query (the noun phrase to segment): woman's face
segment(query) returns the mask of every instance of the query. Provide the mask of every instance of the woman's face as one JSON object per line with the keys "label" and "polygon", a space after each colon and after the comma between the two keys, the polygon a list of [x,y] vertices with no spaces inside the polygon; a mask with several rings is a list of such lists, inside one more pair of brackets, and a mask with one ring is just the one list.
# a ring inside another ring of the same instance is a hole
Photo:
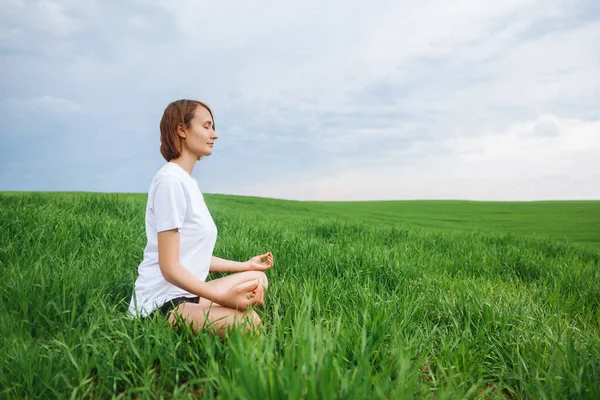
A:
{"label": "woman's face", "polygon": [[213,120],[209,111],[204,107],[199,105],[195,111],[194,116],[190,122],[190,126],[186,130],[185,147],[198,158],[205,156],[211,156],[214,142],[218,137],[214,131]]}

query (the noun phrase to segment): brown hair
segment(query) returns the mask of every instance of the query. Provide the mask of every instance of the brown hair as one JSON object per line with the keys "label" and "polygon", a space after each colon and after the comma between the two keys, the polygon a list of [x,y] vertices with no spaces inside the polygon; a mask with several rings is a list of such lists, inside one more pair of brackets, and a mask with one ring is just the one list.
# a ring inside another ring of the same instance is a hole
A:
{"label": "brown hair", "polygon": [[195,100],[182,99],[170,103],[166,108],[160,122],[160,151],[163,157],[168,161],[180,157],[184,139],[179,136],[177,132],[178,127],[183,124],[186,129],[190,127],[190,123],[198,106],[201,106],[207,109],[213,119],[213,129],[215,129],[214,122],[214,118],[211,110],[205,103]]}

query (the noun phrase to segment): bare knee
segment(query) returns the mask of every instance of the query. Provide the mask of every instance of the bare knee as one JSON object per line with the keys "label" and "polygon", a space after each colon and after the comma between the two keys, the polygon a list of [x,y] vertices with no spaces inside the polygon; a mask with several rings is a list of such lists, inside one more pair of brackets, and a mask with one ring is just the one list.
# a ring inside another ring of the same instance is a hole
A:
{"label": "bare knee", "polygon": [[260,284],[263,286],[265,290],[268,289],[269,284],[267,276],[263,271],[257,271]]}

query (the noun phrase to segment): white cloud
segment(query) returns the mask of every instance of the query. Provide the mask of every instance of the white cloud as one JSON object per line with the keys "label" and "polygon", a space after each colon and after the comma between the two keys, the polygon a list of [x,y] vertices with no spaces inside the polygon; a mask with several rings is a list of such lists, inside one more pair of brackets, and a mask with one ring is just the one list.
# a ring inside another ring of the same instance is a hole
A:
{"label": "white cloud", "polygon": [[45,34],[60,37],[68,37],[72,35],[82,28],[82,21],[78,19],[80,11],[93,6],[93,1],[82,2],[75,0],[63,0],[59,1],[45,0],[30,1],[24,0],[5,0],[3,3],[3,19],[7,22],[18,22],[20,30],[24,31],[29,30],[41,31]]}
{"label": "white cloud", "polygon": [[[510,127],[507,131],[486,133],[479,136],[467,136],[447,139],[428,148],[428,142],[416,142],[406,149],[399,150],[375,166],[362,163],[363,157],[339,166],[336,172],[328,176],[319,176],[318,172],[305,173],[290,177],[284,182],[275,182],[265,186],[272,189],[264,196],[311,200],[440,199],[507,200],[578,199],[600,199],[600,121],[584,121],[560,118],[553,115],[542,115],[534,120],[526,121]],[[248,191],[252,196],[259,194]]]}
{"label": "white cloud", "polygon": [[514,0],[497,3],[467,0],[456,3],[439,0],[398,2],[378,1],[349,6],[344,1],[283,3],[267,1],[237,4],[229,7],[209,2],[184,1],[163,3],[172,12],[182,33],[186,50],[210,52],[235,51],[241,63],[230,78],[246,101],[277,106],[302,103],[312,103],[314,108],[337,108],[357,104],[357,99],[352,98],[353,92],[381,79],[389,79],[391,83],[405,83],[414,79],[413,72],[405,69],[411,61],[427,57],[440,58],[451,58],[453,63],[477,61],[511,47],[515,37],[537,20],[554,16],[563,11],[556,1],[528,0]]}
{"label": "white cloud", "polygon": [[[579,184],[579,196],[589,196],[591,176],[583,170],[598,166],[581,145],[585,140],[596,146],[590,133],[600,117],[600,61],[597,56],[597,44],[600,40],[600,16],[586,14],[587,0],[567,3],[561,0],[454,1],[432,0],[349,2],[345,1],[257,2],[161,1],[138,0],[119,3],[39,0],[29,2],[9,0],[0,19],[0,41],[7,53],[0,55],[7,72],[1,79],[6,91],[0,110],[14,131],[24,130],[10,112],[32,108],[63,116],[60,130],[78,130],[69,113],[81,112],[85,104],[86,119],[106,140],[133,141],[118,148],[139,147],[135,140],[158,141],[156,129],[163,107],[175,98],[192,97],[207,101],[215,110],[221,145],[212,162],[201,165],[208,186],[232,193],[265,181],[271,179],[273,194],[308,198],[355,197],[368,192],[372,198],[401,197],[500,198],[504,195],[520,197],[551,196],[556,185],[564,185],[560,195]],[[352,185],[356,179],[369,190],[355,190]],[[261,162],[244,162],[259,154]],[[553,158],[547,168],[539,167]]]}
{"label": "white cloud", "polygon": [[[581,101],[580,114],[590,108],[600,87],[599,61],[594,56],[600,33],[600,22],[552,28],[547,33],[537,26],[548,21],[571,18],[575,11],[560,1],[514,0],[502,2],[428,0],[398,2],[376,1],[350,7],[343,1],[296,3],[296,7],[269,1],[232,6],[196,1],[165,2],[178,24],[187,54],[201,54],[199,67],[209,75],[215,92],[227,93],[221,103],[254,110],[254,120],[243,123],[267,126],[298,125],[305,127],[301,136],[306,142],[324,144],[336,154],[356,147],[356,141],[368,136],[367,129],[376,137],[402,138],[426,135],[439,138],[460,135],[478,135],[481,130],[505,128],[521,119],[545,113],[561,113],[562,108]],[[365,90],[373,85],[387,87],[390,93],[379,103],[365,97]],[[384,115],[387,125],[373,128],[373,114]],[[337,114],[335,125],[322,123],[321,115]],[[204,63],[205,59],[221,69],[221,74]],[[363,114],[362,120],[354,117]]]}

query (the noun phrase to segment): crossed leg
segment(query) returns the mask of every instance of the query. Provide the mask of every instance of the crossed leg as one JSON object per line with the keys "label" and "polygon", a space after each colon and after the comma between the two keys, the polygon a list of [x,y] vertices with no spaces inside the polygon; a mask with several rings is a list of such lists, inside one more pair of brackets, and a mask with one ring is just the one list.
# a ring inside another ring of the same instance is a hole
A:
{"label": "crossed leg", "polygon": [[[236,324],[242,324],[245,331],[254,331],[260,326],[261,321],[258,315],[255,311],[241,311],[226,307],[213,303],[206,299],[200,298],[199,304],[191,303],[182,303],[169,314],[169,322],[172,327],[177,322],[177,318],[174,313],[178,313],[186,324],[192,324],[192,328],[197,332],[206,328],[217,333],[221,338],[229,328]],[[262,287],[266,290],[268,287],[268,281],[265,273],[261,271],[246,271],[233,274],[214,280],[208,281],[209,284],[224,290],[228,290],[236,286],[249,280],[258,279]]]}

